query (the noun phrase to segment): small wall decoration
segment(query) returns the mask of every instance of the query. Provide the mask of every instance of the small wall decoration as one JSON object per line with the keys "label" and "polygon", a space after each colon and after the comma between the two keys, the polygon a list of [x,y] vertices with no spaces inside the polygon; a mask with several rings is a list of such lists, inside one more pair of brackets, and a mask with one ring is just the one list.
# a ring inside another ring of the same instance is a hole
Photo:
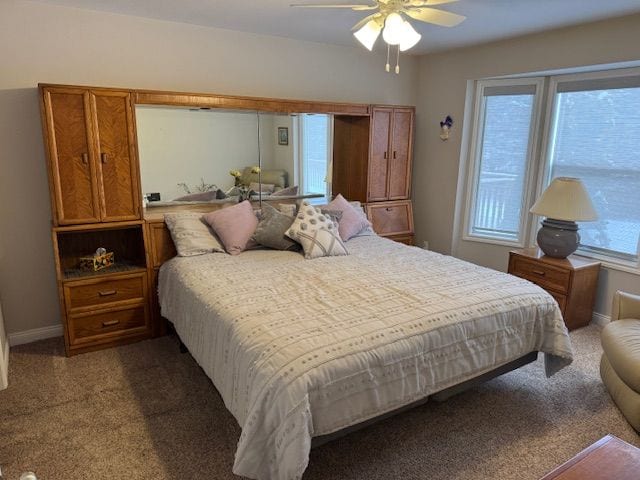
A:
{"label": "small wall decoration", "polygon": [[448,114],[447,116],[444,120],[440,122],[440,126],[441,130],[439,137],[444,141],[448,140],[449,136],[450,130],[453,124],[453,119]]}
{"label": "small wall decoration", "polygon": [[281,145],[288,145],[289,143],[288,127],[278,127],[278,144]]}

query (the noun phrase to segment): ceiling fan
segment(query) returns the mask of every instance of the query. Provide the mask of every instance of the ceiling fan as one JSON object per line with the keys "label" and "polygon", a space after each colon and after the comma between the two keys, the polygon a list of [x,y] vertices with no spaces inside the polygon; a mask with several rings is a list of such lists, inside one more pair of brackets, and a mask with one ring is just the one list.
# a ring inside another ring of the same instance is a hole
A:
{"label": "ceiling fan", "polygon": [[[388,44],[386,71],[390,71],[389,60],[390,46],[397,46],[398,60],[400,51],[408,50],[417,44],[422,37],[403,16],[420,21],[446,27],[453,27],[465,20],[465,16],[433,8],[433,6],[453,3],[459,0],[372,0],[368,3],[356,4],[292,4],[291,7],[312,8],[331,8],[350,9],[356,11],[377,11],[367,16],[352,27],[353,34],[361,44],[371,51],[377,39],[382,31],[383,40]],[[398,63],[395,69],[396,73],[400,73]]]}

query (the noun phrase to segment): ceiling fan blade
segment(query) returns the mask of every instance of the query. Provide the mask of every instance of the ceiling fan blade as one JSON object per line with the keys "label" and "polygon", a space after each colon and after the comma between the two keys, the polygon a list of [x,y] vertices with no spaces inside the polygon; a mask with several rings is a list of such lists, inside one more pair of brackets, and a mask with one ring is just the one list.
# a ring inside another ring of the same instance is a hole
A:
{"label": "ceiling fan blade", "polygon": [[464,16],[441,10],[426,8],[419,9],[408,9],[404,12],[410,17],[417,20],[445,27],[452,27],[458,25],[467,18]]}
{"label": "ceiling fan blade", "polygon": [[378,5],[360,4],[348,4],[350,5],[338,4],[334,5],[330,4],[290,4],[290,7],[311,8],[346,8],[354,10],[370,10],[378,8]]}
{"label": "ceiling fan blade", "polygon": [[410,0],[408,7],[428,7],[432,6],[448,4],[456,2],[460,0]]}
{"label": "ceiling fan blade", "polygon": [[368,16],[364,18],[354,25],[351,30],[353,31],[357,31],[358,30],[371,20],[381,16],[382,14],[378,12]]}

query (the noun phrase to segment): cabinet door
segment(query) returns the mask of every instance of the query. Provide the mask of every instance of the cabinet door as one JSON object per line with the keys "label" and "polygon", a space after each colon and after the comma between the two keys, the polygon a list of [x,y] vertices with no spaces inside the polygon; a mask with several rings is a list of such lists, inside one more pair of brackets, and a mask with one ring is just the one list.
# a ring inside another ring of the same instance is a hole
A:
{"label": "cabinet door", "polygon": [[411,181],[411,162],[413,119],[413,109],[402,109],[398,108],[393,111],[391,142],[388,179],[388,196],[389,200],[403,199],[409,198]]}
{"label": "cabinet door", "polygon": [[141,194],[138,185],[137,157],[135,146],[135,133],[130,96],[129,92],[109,91],[93,91],[91,95],[91,102],[94,112],[94,116],[96,136],[95,141],[97,156],[97,167],[102,221],[122,221],[138,219],[140,215]]}
{"label": "cabinet door", "polygon": [[91,141],[89,92],[83,89],[47,88],[43,90],[43,107],[44,123],[49,155],[50,181],[55,224],[75,224],[100,222],[100,215],[98,201],[94,155]]}
{"label": "cabinet door", "polygon": [[380,236],[402,236],[413,235],[414,231],[412,205],[410,200],[403,200],[401,201],[380,202],[367,204],[366,209],[367,215],[372,224],[373,230]]}
{"label": "cabinet door", "polygon": [[372,119],[370,145],[370,152],[368,178],[368,201],[376,201],[388,199],[388,174],[389,138],[391,126],[393,109],[389,108],[381,108],[375,107],[373,110]]}

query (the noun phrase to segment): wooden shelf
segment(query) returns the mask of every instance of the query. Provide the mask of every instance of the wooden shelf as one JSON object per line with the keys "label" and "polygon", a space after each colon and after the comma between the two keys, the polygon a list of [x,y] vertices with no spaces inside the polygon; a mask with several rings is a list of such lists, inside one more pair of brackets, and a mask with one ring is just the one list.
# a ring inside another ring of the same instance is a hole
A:
{"label": "wooden shelf", "polygon": [[139,264],[127,262],[115,262],[112,266],[96,271],[92,271],[82,270],[78,268],[70,268],[63,271],[63,281],[68,281],[80,279],[85,279],[97,277],[102,277],[115,274],[129,273],[146,272],[146,266]]}

